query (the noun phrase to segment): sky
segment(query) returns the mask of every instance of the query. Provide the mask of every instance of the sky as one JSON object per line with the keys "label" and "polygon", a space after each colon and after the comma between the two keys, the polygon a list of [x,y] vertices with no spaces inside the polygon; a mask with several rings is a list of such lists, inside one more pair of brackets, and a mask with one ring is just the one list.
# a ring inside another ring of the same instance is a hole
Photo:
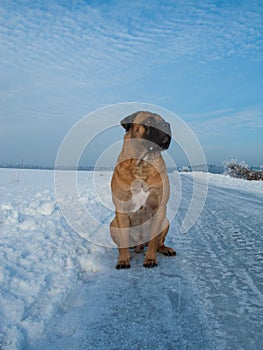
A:
{"label": "sky", "polygon": [[[22,1],[0,0],[0,163],[20,164],[22,159],[25,164],[53,165],[61,142],[72,127],[85,116],[102,107],[123,102],[141,102],[156,105],[175,113],[193,130],[204,150],[208,163],[219,164],[228,159],[238,159],[255,166],[263,166],[263,0],[190,1],[179,0],[167,1],[112,1]],[[96,160],[90,151],[90,158],[86,161],[92,165]],[[120,127],[116,130],[121,140],[124,130]],[[103,124],[98,117],[98,123]]]}

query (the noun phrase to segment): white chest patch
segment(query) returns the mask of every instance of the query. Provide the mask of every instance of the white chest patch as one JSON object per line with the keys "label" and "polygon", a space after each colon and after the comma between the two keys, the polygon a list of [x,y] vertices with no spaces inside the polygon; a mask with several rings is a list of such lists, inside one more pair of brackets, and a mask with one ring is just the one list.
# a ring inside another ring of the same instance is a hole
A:
{"label": "white chest patch", "polygon": [[131,200],[132,207],[133,211],[136,211],[142,207],[146,202],[149,192],[145,192],[142,188],[141,191],[137,193],[134,193]]}
{"label": "white chest patch", "polygon": [[140,180],[136,180],[132,185],[132,197],[130,201],[132,211],[136,211],[140,209],[141,207],[145,205],[147,198],[149,194],[148,187],[146,183],[144,181]]}

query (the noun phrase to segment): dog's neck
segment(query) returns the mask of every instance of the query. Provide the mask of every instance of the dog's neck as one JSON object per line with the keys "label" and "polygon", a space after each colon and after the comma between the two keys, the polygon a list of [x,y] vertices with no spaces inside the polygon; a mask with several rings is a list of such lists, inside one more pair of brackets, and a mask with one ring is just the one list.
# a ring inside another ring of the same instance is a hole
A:
{"label": "dog's neck", "polygon": [[132,177],[146,179],[150,173],[152,177],[152,174],[156,172],[149,168],[154,168],[158,174],[166,169],[164,161],[161,154],[155,158],[148,158],[149,151],[143,147],[139,144],[136,144],[137,140],[130,142],[130,139],[127,139],[128,142],[124,142],[123,148],[118,160],[117,163],[120,167],[126,166],[130,169],[133,169]]}
{"label": "dog's neck", "polygon": [[145,146],[142,142],[143,140],[131,137],[131,132],[130,130],[125,134],[124,139],[124,141],[122,151],[122,155],[124,159],[126,156],[126,159],[131,158],[137,159],[139,162],[145,160],[147,160],[149,152]]}

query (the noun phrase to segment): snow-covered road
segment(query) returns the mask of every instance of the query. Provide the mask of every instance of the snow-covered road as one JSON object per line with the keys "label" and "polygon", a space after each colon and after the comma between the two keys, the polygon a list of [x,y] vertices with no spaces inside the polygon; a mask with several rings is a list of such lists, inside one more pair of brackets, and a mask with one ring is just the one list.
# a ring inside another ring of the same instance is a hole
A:
{"label": "snow-covered road", "polygon": [[[253,194],[245,191],[228,188],[220,188],[210,184],[207,201],[199,221],[181,243],[185,262],[183,270],[200,294],[202,302],[209,317],[209,323],[214,325],[219,342],[224,349],[260,349],[263,342],[262,328],[263,324],[263,241],[262,237],[263,229],[263,206],[262,195]],[[187,187],[189,179],[184,183]]]}
{"label": "snow-covered road", "polygon": [[[115,249],[99,246],[88,242],[79,236],[68,226],[57,205],[53,185],[53,173],[44,171],[20,171],[1,169],[0,174],[1,207],[0,228],[0,349],[145,349],[260,349],[263,342],[262,332],[263,324],[263,218],[263,183],[237,180],[219,175],[211,175],[207,200],[203,211],[197,223],[186,235],[179,232],[192,195],[192,174],[181,174],[182,194],[179,210],[172,223],[167,242],[177,250],[177,257],[158,256],[158,268],[148,270],[142,267],[144,256],[133,254],[130,270],[114,270],[117,254]],[[86,199],[98,217],[107,223],[110,219],[110,211],[100,205],[98,197],[91,187],[92,173],[83,173],[82,184]],[[172,187],[177,185],[176,174],[169,174]],[[103,188],[109,177],[102,173],[101,182]],[[204,176],[196,173],[197,180],[202,184]],[[173,195],[169,201],[177,202]]]}

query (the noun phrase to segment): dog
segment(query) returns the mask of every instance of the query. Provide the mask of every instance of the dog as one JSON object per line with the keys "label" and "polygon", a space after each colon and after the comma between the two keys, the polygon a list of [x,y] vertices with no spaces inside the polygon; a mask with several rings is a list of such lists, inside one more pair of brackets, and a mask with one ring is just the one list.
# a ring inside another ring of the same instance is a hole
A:
{"label": "dog", "polygon": [[123,146],[115,167],[111,182],[112,199],[115,206],[115,216],[110,225],[110,229],[111,237],[118,247],[119,251],[118,261],[116,267],[118,269],[123,269],[130,268],[130,253],[129,248],[135,248],[135,253],[143,252],[145,247],[148,245],[143,266],[149,268],[157,266],[157,251],[171,257],[177,254],[175,250],[164,245],[164,242],[169,229],[169,222],[166,216],[166,206],[169,198],[170,190],[169,181],[165,164],[161,152],[167,150],[171,141],[171,131],[170,124],[165,121],[160,115],[146,111],[139,111],[128,116],[120,122],[126,131],[124,138]]}

